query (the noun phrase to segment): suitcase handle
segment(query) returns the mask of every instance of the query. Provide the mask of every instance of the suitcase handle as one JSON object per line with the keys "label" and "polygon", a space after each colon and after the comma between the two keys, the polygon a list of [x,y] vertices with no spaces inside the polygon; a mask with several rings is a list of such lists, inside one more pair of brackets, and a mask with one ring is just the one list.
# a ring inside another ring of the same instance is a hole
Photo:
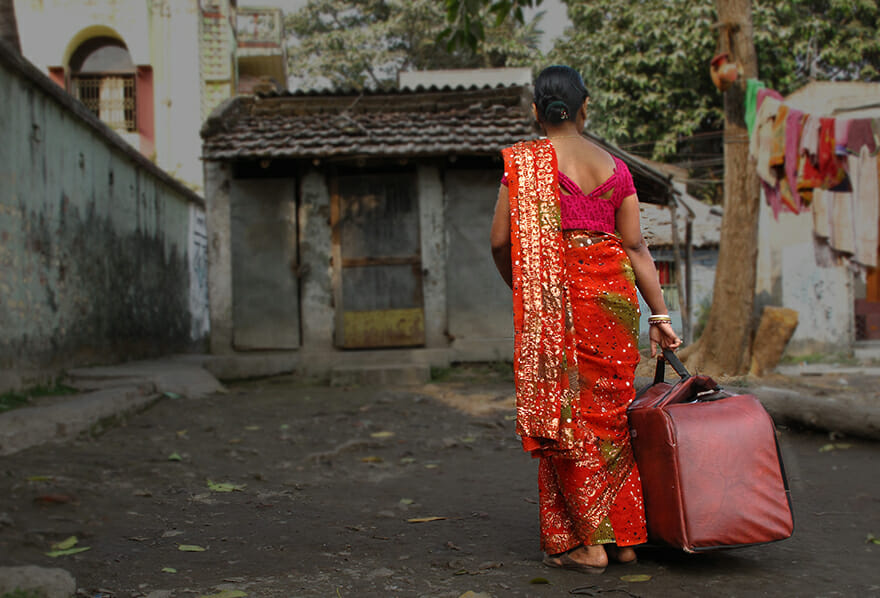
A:
{"label": "suitcase handle", "polygon": [[691,375],[673,351],[669,349],[662,348],[662,356],[658,356],[654,380],[654,384],[665,382],[665,363],[668,361],[675,371],[678,373],[682,380],[689,378]]}
{"label": "suitcase handle", "polygon": [[701,375],[695,376],[691,375],[672,350],[663,348],[663,357],[659,357],[655,374],[654,384],[665,383],[665,361],[669,362],[682,379],[674,383],[669,390],[658,398],[651,406],[653,409],[673,404],[690,402],[703,395],[720,392],[729,397],[711,377]]}

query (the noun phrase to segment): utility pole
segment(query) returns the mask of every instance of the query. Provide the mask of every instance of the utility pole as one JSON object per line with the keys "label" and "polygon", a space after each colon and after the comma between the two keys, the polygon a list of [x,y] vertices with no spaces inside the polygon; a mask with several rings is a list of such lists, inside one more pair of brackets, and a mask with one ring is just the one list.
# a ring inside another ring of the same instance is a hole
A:
{"label": "utility pole", "polygon": [[690,370],[719,375],[739,375],[747,372],[750,364],[757,263],[759,199],[759,184],[754,165],[750,163],[744,105],[746,80],[757,77],[758,71],[751,14],[751,0],[715,0],[720,51],[727,52],[739,68],[739,77],[724,93],[724,200],[719,257],[715,276],[712,305],[707,324],[701,337],[685,355]]}

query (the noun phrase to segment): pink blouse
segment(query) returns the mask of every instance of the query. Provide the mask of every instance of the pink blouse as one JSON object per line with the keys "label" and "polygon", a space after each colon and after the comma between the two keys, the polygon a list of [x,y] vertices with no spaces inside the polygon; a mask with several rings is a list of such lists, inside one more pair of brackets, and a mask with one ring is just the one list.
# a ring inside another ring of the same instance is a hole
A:
{"label": "pink blouse", "polygon": [[[633,179],[626,164],[617,157],[613,157],[615,164],[614,170],[610,177],[588,193],[584,193],[578,185],[562,172],[557,172],[560,188],[560,196],[562,227],[565,230],[579,229],[603,232],[611,234],[615,234],[615,214],[625,198],[636,193]],[[506,186],[508,181],[506,172],[501,182]]]}

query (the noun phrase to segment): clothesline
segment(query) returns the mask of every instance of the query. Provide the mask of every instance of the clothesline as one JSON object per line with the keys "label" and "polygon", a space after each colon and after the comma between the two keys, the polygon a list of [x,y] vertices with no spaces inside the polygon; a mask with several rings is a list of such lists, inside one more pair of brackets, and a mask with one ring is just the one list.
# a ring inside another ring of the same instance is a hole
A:
{"label": "clothesline", "polygon": [[880,119],[866,118],[844,118],[806,113],[788,105],[779,93],[766,87],[759,81],[752,79],[746,83],[745,117],[750,139],[750,154],[756,162],[756,168],[767,201],[777,219],[780,212],[787,211],[796,214],[811,210],[814,237],[825,247],[816,252],[820,264],[831,263],[833,257],[845,257],[863,266],[876,267],[880,222],[880,189],[878,183],[880,165],[877,154],[880,147]]}

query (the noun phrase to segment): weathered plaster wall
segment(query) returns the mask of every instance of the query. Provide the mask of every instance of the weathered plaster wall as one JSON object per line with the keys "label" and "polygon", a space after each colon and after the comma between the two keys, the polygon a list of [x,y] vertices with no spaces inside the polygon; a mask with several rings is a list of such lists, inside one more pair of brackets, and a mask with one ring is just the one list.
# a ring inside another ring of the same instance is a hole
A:
{"label": "weathered plaster wall", "polygon": [[423,274],[423,288],[425,319],[425,340],[427,348],[445,348],[449,343],[446,335],[447,321],[447,300],[446,238],[443,184],[439,169],[434,166],[421,165],[418,169],[418,199],[420,222],[421,255]]}
{"label": "weathered plaster wall", "polygon": [[813,237],[812,213],[808,212],[800,214],[782,213],[776,219],[762,195],[759,222],[759,247],[756,292],[756,306],[757,314],[766,305],[788,307],[799,312],[799,324],[787,347],[787,352],[794,354],[824,351],[849,351],[854,339],[854,307],[853,276],[844,264],[824,268],[816,264]]}
{"label": "weathered plaster wall", "polygon": [[107,363],[187,349],[200,339],[192,339],[192,331],[204,328],[193,323],[191,290],[190,229],[191,205],[201,200],[155,168],[24,60],[5,52],[0,58],[0,128],[3,133],[0,155],[0,326],[0,369],[15,369],[27,375],[44,375],[65,367],[89,363]]}
{"label": "weathered plaster wall", "polygon": [[451,339],[451,360],[511,360],[513,356],[513,329],[511,292],[495,269],[489,245],[489,233],[499,186],[499,171],[471,170],[447,170],[445,177],[447,200],[447,292],[448,326]]}
{"label": "weathered plaster wall", "polygon": [[330,195],[325,174],[316,170],[311,170],[300,180],[299,231],[300,280],[302,345],[305,350],[328,351],[333,350],[334,328],[334,313],[332,279],[332,236],[330,224]]}

